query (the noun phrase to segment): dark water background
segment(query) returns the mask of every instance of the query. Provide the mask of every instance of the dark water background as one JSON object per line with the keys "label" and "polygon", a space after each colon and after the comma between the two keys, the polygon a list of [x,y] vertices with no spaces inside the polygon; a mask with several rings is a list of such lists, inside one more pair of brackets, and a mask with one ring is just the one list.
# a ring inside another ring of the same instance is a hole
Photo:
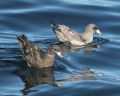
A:
{"label": "dark water background", "polygon": [[[0,96],[24,96],[22,95],[34,96],[38,95],[39,96],[120,96],[120,1],[118,0],[0,0]],[[18,44],[16,39],[16,35],[19,35],[23,33],[27,35],[32,41],[36,41],[38,45],[42,48],[46,49],[50,44],[43,44],[48,41],[56,38],[50,27],[50,22],[48,21],[52,19],[61,24],[65,24],[69,26],[74,30],[80,32],[84,31],[85,26],[90,23],[94,23],[98,25],[102,32],[102,37],[110,40],[99,47],[101,48],[95,48],[91,49],[91,53],[87,54],[86,53],[85,49],[81,49],[77,52],[70,52],[66,55],[64,59],[57,57],[56,58],[55,66],[54,70],[45,70],[47,71],[37,70],[25,69],[23,64],[27,64],[23,60],[21,52]]]}

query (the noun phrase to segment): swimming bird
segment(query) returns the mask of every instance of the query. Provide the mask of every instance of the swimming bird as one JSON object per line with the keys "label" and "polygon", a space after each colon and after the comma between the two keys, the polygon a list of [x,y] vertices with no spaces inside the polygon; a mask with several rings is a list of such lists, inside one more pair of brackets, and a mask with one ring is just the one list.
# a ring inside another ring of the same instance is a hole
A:
{"label": "swimming bird", "polygon": [[55,54],[59,54],[57,55],[61,56],[60,49],[57,45],[51,45],[48,51],[46,52],[42,49],[37,47],[34,43],[34,42],[31,41],[27,39],[27,38],[23,33],[22,35],[17,37],[17,39],[20,45],[24,58],[26,61],[29,67],[40,68],[46,68],[53,67],[55,59]]}
{"label": "swimming bird", "polygon": [[85,30],[82,34],[75,32],[70,29],[71,28],[67,26],[62,24],[57,24],[53,21],[49,21],[51,22],[51,26],[56,35],[60,42],[69,43],[72,45],[77,46],[87,45],[88,44],[93,42],[93,36],[94,32],[95,32],[101,35],[101,33],[98,27],[96,26],[98,25],[92,24],[88,24],[85,29]]}

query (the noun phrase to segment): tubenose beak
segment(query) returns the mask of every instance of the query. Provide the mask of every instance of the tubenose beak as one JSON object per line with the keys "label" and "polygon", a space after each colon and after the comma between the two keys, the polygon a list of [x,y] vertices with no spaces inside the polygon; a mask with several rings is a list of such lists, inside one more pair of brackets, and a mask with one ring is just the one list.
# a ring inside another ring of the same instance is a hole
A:
{"label": "tubenose beak", "polygon": [[56,52],[57,55],[63,58],[63,56],[61,52]]}
{"label": "tubenose beak", "polygon": [[96,29],[96,33],[100,35],[101,35],[101,31],[98,29]]}

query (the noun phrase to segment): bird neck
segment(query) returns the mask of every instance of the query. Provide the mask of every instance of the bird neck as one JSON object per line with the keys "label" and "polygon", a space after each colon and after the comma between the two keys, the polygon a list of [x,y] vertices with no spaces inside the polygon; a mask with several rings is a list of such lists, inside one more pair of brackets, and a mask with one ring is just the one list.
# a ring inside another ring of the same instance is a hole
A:
{"label": "bird neck", "polygon": [[50,48],[47,53],[49,55],[55,55],[55,54],[52,50],[51,48]]}
{"label": "bird neck", "polygon": [[86,43],[91,43],[93,40],[93,32],[94,34],[93,30],[87,29],[86,29],[84,33],[83,32],[82,36],[84,39]]}
{"label": "bird neck", "polygon": [[50,60],[54,60],[55,54],[49,50],[46,54],[46,56],[44,57],[48,58],[47,61]]}

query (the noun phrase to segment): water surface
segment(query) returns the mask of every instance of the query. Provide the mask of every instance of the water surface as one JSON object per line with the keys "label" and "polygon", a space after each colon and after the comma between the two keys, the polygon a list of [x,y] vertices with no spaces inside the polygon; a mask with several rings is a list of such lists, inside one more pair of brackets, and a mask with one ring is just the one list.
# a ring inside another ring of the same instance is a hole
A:
{"label": "water surface", "polygon": [[[73,0],[29,0],[1,0],[0,3],[0,78],[0,96],[24,96],[22,95],[31,96],[65,96],[120,96],[120,53],[119,54],[120,48],[120,36],[119,38],[120,32],[120,2],[117,0]],[[52,41],[56,40],[55,34],[50,27],[50,22],[48,21],[52,19],[61,24],[64,24],[71,27],[72,30],[79,32],[83,32],[86,25],[90,23],[94,23],[97,24],[102,32],[102,38],[109,39],[109,41],[101,45],[97,48],[88,48],[87,51],[83,48],[74,52],[69,52],[66,54],[64,59],[57,56],[56,58],[54,71],[50,69],[46,70],[42,70],[26,69],[24,65],[26,64],[22,57],[22,54],[17,43],[16,36],[24,33],[31,40],[36,42],[38,46],[46,50],[48,48],[50,40]]]}

